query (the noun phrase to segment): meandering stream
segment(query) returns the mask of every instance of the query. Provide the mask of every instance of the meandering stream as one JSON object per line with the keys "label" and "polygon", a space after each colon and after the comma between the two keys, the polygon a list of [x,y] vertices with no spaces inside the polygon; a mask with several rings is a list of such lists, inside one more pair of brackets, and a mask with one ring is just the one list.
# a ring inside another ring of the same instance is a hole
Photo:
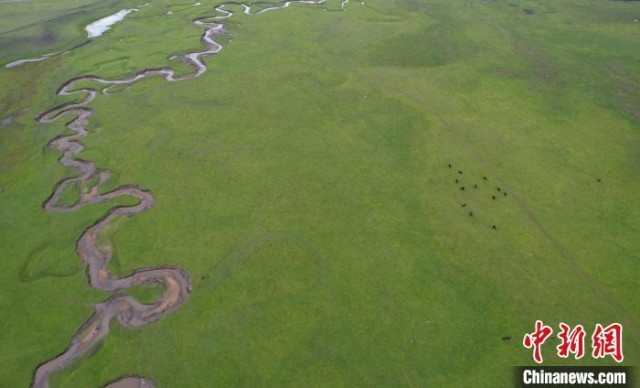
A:
{"label": "meandering stream", "polygon": [[[89,204],[106,202],[121,197],[132,197],[138,202],[133,206],[114,206],[102,217],[84,231],[77,241],[75,250],[77,254],[87,265],[90,285],[95,288],[113,294],[107,300],[95,305],[94,313],[72,338],[68,347],[62,353],[38,366],[34,374],[32,386],[36,388],[47,388],[52,374],[65,368],[84,355],[108,334],[110,321],[115,317],[123,326],[138,327],[157,320],[178,309],[187,299],[191,291],[191,282],[187,272],[177,267],[156,267],[139,269],[127,276],[120,278],[109,272],[108,265],[112,255],[112,245],[99,235],[109,225],[120,217],[131,217],[150,209],[155,202],[151,192],[134,184],[124,185],[105,193],[100,192],[110,177],[108,170],[98,168],[93,161],[77,159],[76,155],[84,149],[81,139],[87,135],[87,128],[92,116],[92,110],[87,106],[101,93],[108,94],[110,88],[120,85],[130,85],[149,77],[161,77],[169,82],[185,81],[202,75],[208,69],[203,59],[220,51],[223,47],[214,40],[214,36],[223,32],[225,26],[221,21],[234,15],[231,6],[242,7],[244,14],[259,14],[285,8],[294,3],[321,4],[326,0],[299,0],[277,3],[255,12],[250,4],[231,2],[214,5],[214,15],[195,19],[192,23],[205,30],[201,38],[206,50],[182,55],[182,61],[193,69],[190,73],[178,75],[170,68],[145,69],[121,79],[107,79],[91,75],[76,77],[64,83],[56,93],[61,96],[79,95],[81,100],[56,106],[40,114],[36,119],[39,123],[51,123],[62,119],[68,121],[67,127],[73,134],[57,136],[49,142],[50,146],[61,152],[59,164],[79,171],[77,176],[64,178],[57,183],[53,192],[42,206],[46,212],[71,212]],[[142,304],[132,297],[124,295],[124,291],[134,286],[160,284],[164,286],[164,294],[153,304]],[[153,387],[153,380],[135,376],[126,376],[108,386],[113,387]],[[62,204],[63,193],[74,186],[84,187],[84,192],[74,205]],[[97,84],[96,88],[75,88],[80,82]]]}

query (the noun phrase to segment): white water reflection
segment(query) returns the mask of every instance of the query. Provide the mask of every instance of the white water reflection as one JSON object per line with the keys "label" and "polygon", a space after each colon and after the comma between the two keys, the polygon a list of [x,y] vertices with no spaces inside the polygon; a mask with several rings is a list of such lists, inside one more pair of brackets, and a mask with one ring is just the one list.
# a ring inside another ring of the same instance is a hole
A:
{"label": "white water reflection", "polygon": [[135,9],[123,9],[113,14],[89,24],[85,28],[88,34],[88,38],[92,38],[100,36],[105,32],[110,29],[113,25],[121,21],[130,13],[139,10]]}

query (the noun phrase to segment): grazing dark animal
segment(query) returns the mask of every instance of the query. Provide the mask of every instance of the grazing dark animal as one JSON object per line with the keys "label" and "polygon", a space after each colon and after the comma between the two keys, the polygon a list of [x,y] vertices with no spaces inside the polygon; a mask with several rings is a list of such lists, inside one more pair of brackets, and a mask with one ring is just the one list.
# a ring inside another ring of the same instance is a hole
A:
{"label": "grazing dark animal", "polygon": [[497,191],[501,191],[501,188],[499,187],[497,187]]}
{"label": "grazing dark animal", "polygon": [[597,179],[598,182],[602,182],[602,180],[601,179]]}
{"label": "grazing dark animal", "polygon": [[505,341],[511,341],[511,336],[506,336],[502,337],[502,340]]}
{"label": "grazing dark animal", "polygon": [[496,230],[497,229],[496,225],[492,225],[492,229]]}
{"label": "grazing dark animal", "polygon": [[476,184],[474,184],[474,189],[477,189],[478,187],[478,185]]}
{"label": "grazing dark animal", "polygon": [[448,165],[449,168],[452,168],[452,166],[450,162]]}
{"label": "grazing dark animal", "polygon": [[465,203],[464,203],[460,206],[465,207],[468,205]]}
{"label": "grazing dark animal", "polygon": [[469,216],[472,217],[473,216],[473,212],[469,212]]}
{"label": "grazing dark animal", "polygon": [[507,192],[504,192],[504,196],[507,196]]}
{"label": "grazing dark animal", "polygon": [[459,179],[457,179],[456,178],[455,183],[458,183],[459,181]]}
{"label": "grazing dark animal", "polygon": [[463,172],[459,170],[458,172],[461,176],[463,173]]}
{"label": "grazing dark animal", "polygon": [[494,195],[492,195],[492,199],[495,200],[496,198],[496,196]]}
{"label": "grazing dark animal", "polygon": [[464,191],[465,189],[464,185],[463,187],[460,188],[461,191]]}
{"label": "grazing dark animal", "polygon": [[487,178],[486,175],[485,177],[484,175],[483,180],[485,180],[486,182]]}

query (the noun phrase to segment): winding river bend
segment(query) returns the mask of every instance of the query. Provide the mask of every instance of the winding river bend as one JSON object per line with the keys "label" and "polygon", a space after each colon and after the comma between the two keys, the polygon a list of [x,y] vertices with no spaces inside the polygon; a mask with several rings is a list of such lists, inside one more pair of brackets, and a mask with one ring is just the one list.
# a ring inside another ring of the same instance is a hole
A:
{"label": "winding river bend", "polygon": [[[134,184],[124,185],[103,194],[101,190],[110,177],[109,171],[97,168],[94,162],[74,157],[84,149],[81,139],[87,135],[87,128],[92,116],[92,111],[88,106],[101,92],[108,95],[111,88],[121,85],[128,86],[148,77],[160,77],[169,82],[185,81],[202,75],[208,69],[202,58],[218,53],[223,47],[214,40],[215,35],[224,32],[224,25],[221,21],[232,17],[235,13],[227,8],[232,6],[239,7],[247,14],[257,14],[285,8],[294,3],[321,4],[326,0],[299,0],[275,3],[254,12],[250,4],[234,2],[221,3],[213,7],[214,15],[193,19],[193,24],[205,30],[201,39],[206,50],[182,55],[182,61],[193,69],[190,73],[178,76],[170,67],[142,70],[124,78],[111,80],[92,75],[82,76],[70,79],[58,89],[57,96],[79,95],[81,100],[56,106],[40,114],[36,119],[39,123],[49,123],[66,118],[71,135],[60,135],[51,140],[49,145],[62,153],[58,163],[78,171],[78,176],[64,178],[57,183],[53,192],[42,206],[46,212],[72,212],[88,204],[108,202],[120,197],[134,198],[138,203],[131,206],[114,206],[102,217],[84,231],[77,241],[75,250],[77,254],[87,265],[90,285],[95,288],[113,294],[106,301],[96,304],[92,315],[71,339],[68,348],[57,356],[41,364],[36,368],[32,382],[33,388],[47,388],[52,374],[65,368],[87,353],[109,333],[109,323],[114,317],[126,327],[138,327],[158,320],[179,308],[187,299],[191,291],[191,282],[186,270],[174,267],[156,267],[139,269],[125,277],[119,278],[109,272],[108,265],[112,255],[112,245],[100,237],[100,233],[115,220],[122,217],[132,217],[151,208],[155,202],[151,192]],[[154,304],[142,304],[132,297],[123,294],[126,289],[134,286],[160,284],[165,287],[162,295]],[[108,387],[153,387],[153,381],[139,376],[128,376],[111,383]],[[83,187],[85,193],[72,205],[62,204],[63,192],[75,186]],[[75,88],[78,83],[88,81],[96,84],[96,88]],[[343,9],[348,0],[341,4]]]}

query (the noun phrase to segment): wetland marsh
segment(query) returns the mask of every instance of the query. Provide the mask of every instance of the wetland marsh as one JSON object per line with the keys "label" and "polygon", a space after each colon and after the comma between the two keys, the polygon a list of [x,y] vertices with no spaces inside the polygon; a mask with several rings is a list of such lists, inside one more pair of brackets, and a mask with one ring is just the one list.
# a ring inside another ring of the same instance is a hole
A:
{"label": "wetland marsh", "polygon": [[[619,322],[625,326],[625,365],[638,363],[639,204],[640,59],[635,48],[639,32],[640,5],[634,2],[548,1],[320,1],[241,4],[110,1],[97,3],[66,0],[58,3],[0,3],[0,126],[0,284],[0,343],[0,386],[105,386],[123,377],[122,383],[164,386],[469,386],[479,381],[488,386],[511,386],[511,366],[531,363],[531,353],[517,341],[538,320],[586,325]],[[87,43],[86,25],[127,9],[139,9]],[[611,365],[606,361],[553,359],[554,346],[547,344],[545,355],[552,365]],[[45,60],[3,67],[16,61],[64,51]],[[41,363],[46,379],[35,371]]]}

